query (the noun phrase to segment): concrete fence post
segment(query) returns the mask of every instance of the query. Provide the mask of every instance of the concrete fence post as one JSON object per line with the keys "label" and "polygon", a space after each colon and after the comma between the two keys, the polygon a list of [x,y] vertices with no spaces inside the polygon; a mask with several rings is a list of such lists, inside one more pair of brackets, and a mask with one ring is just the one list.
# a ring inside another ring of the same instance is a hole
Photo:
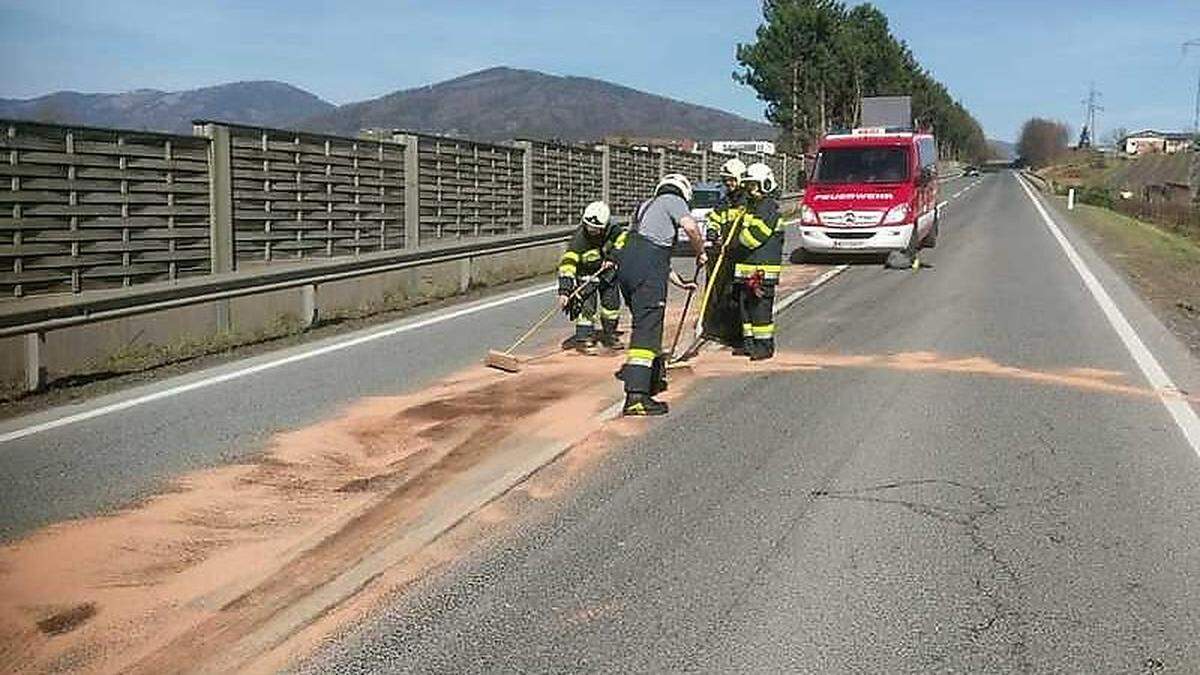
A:
{"label": "concrete fence post", "polygon": [[47,371],[43,359],[43,355],[45,343],[45,333],[37,332],[25,334],[25,387],[28,392],[40,391],[46,385]]}
{"label": "concrete fence post", "polygon": [[706,148],[705,150],[701,150],[701,167],[700,178],[701,182],[708,182],[708,162],[709,154]]}
{"label": "concrete fence post", "polygon": [[785,152],[782,156],[782,167],[783,175],[779,179],[780,184],[783,186],[782,191],[785,192],[789,192],[793,191],[793,187],[790,181],[790,176],[788,163],[789,161],[789,155]]}
{"label": "concrete fence post", "polygon": [[601,160],[601,189],[603,201],[611,205],[612,201],[611,186],[611,146],[607,145],[600,146],[602,155]]}
{"label": "concrete fence post", "polygon": [[529,231],[533,226],[533,205],[534,191],[533,176],[534,146],[531,141],[522,140],[516,142],[516,146],[522,149],[523,153],[522,161],[523,167],[522,192],[522,230]]}
{"label": "concrete fence post", "polygon": [[404,134],[399,137],[404,146],[404,248],[417,248],[420,244],[420,181],[419,158],[419,137],[412,134]]}
{"label": "concrete fence post", "polygon": [[656,152],[658,156],[658,177],[661,177],[667,173],[667,165],[666,154],[667,152],[665,148],[657,148]]}
{"label": "concrete fence post", "polygon": [[[210,269],[213,274],[232,272],[236,269],[236,260],[232,190],[231,142],[229,128],[220,124],[206,123],[202,129],[203,135],[208,138],[210,204]],[[215,301],[217,331],[225,334],[231,330],[231,309],[229,300]]]}

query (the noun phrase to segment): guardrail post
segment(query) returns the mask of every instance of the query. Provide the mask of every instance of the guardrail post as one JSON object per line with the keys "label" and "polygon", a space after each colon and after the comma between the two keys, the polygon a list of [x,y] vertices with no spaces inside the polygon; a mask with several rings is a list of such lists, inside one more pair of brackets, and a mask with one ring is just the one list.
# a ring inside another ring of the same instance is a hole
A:
{"label": "guardrail post", "polygon": [[405,231],[404,248],[411,249],[420,246],[420,183],[419,160],[419,137],[413,134],[405,134],[400,137],[404,145],[404,215]]}
{"label": "guardrail post", "polygon": [[612,201],[611,188],[611,146],[606,145],[601,146],[601,196],[603,201],[611,206]]}
{"label": "guardrail post", "polygon": [[302,287],[301,292],[301,299],[302,305],[300,318],[302,324],[302,328],[306,330],[316,325],[319,319],[319,312],[317,298],[318,289],[317,284],[309,284]]}
{"label": "guardrail post", "polygon": [[25,381],[26,391],[33,392],[41,390],[46,384],[47,373],[43,358],[43,354],[45,342],[45,332],[35,332],[25,334]]}
{"label": "guardrail post", "polygon": [[522,216],[522,231],[529,231],[533,225],[533,198],[534,194],[533,175],[533,159],[534,147],[532,141],[517,141],[515,145],[523,150]]}

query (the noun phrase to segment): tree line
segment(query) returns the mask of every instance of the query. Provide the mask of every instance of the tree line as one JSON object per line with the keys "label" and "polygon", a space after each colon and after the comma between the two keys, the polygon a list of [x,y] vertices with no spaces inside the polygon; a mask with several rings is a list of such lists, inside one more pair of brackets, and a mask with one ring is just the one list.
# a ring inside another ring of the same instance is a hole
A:
{"label": "tree line", "polygon": [[855,127],[859,122],[863,96],[910,95],[916,124],[935,132],[942,158],[981,161],[991,155],[981,126],[917,60],[907,45],[891,33],[886,15],[869,3],[850,8],[837,0],[764,0],[763,18],[753,43],[737,45],[738,70],[733,73],[735,81],[751,86],[767,105],[766,118],[782,128],[781,143],[792,151],[809,151],[820,137],[832,129]]}
{"label": "tree line", "polygon": [[1022,126],[1017,143],[1016,152],[1023,162],[1034,168],[1038,168],[1052,164],[1067,152],[1070,133],[1069,127],[1064,122],[1036,117],[1028,120]]}

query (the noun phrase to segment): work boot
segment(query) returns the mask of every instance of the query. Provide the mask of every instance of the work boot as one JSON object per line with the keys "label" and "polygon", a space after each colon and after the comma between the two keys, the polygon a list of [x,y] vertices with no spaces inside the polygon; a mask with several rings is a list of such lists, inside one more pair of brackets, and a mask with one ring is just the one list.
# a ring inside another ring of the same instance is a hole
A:
{"label": "work boot", "polygon": [[668,404],[664,402],[653,399],[650,395],[638,393],[629,393],[622,411],[622,415],[627,416],[656,416],[668,414],[669,409]]}
{"label": "work boot", "polygon": [[774,345],[773,340],[769,341],[765,340],[754,340],[750,349],[749,357],[751,361],[757,361],[766,360],[772,358],[774,354]]}
{"label": "work boot", "polygon": [[576,349],[579,343],[578,339],[575,335],[571,335],[571,336],[567,338],[561,343],[561,347],[564,351]]}
{"label": "work boot", "polygon": [[578,353],[586,355],[596,355],[600,352],[596,346],[594,337],[590,336],[585,339],[578,339],[575,346],[575,349]]}
{"label": "work boot", "polygon": [[746,345],[746,341],[743,340],[732,345],[732,356],[748,356],[750,352],[748,350]]}
{"label": "work boot", "polygon": [[602,332],[599,337],[599,343],[609,350],[614,351],[618,351],[624,349],[624,345],[612,332]]}

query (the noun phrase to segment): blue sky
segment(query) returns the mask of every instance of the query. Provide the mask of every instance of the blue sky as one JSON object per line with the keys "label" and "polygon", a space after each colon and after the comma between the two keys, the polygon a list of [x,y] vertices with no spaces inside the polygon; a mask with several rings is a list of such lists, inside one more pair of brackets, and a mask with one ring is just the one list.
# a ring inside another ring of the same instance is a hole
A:
{"label": "blue sky", "polygon": [[[751,90],[732,82],[734,44],[751,40],[760,19],[759,2],[734,0],[561,2],[448,0],[437,2],[195,1],[126,1],[0,0],[0,96],[24,98],[60,90],[112,92],[144,87],[173,90],[247,79],[282,79],[338,104],[363,99],[501,64],[561,74],[591,76],[759,119],[763,109]],[[1114,126],[1184,128],[1190,124],[1200,60],[1200,47],[1185,59],[1179,46],[1185,39],[1200,39],[1200,1],[1028,0],[878,0],[898,36],[907,41],[920,60],[981,120],[989,136],[1012,140],[1023,120],[1034,114],[1058,118],[1078,126],[1089,80],[1103,92],[1106,111],[1098,118],[1101,135]]]}

